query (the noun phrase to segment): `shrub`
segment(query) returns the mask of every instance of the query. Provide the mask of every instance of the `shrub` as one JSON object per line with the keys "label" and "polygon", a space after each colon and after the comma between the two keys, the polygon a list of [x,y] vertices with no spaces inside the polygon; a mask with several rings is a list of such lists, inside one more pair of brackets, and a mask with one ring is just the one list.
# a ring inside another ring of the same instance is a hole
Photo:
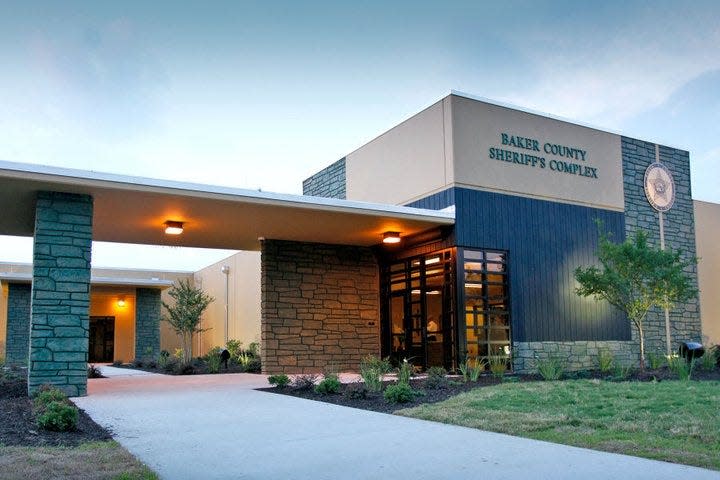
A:
{"label": "shrub", "polygon": [[259,357],[260,355],[260,343],[258,342],[251,342],[248,346],[247,353],[254,357]]}
{"label": "shrub", "polygon": [[162,369],[167,371],[167,367],[168,365],[172,360],[168,351],[164,350],[163,349],[160,353],[158,361],[158,366]]}
{"label": "shrub", "polygon": [[497,378],[502,378],[507,371],[507,357],[500,355],[495,355],[490,357],[489,368],[493,376]]}
{"label": "shrub", "polygon": [[66,431],[73,430],[77,427],[78,413],[77,408],[69,402],[68,398],[62,391],[55,387],[50,385],[43,385],[38,390],[33,400],[34,412],[36,416],[36,421],[39,427],[47,430],[60,431]]}
{"label": "shrub", "polygon": [[346,394],[349,398],[356,399],[366,399],[368,395],[368,389],[365,384],[353,384],[346,389]]}
{"label": "shrub", "polygon": [[620,364],[616,364],[613,369],[613,380],[624,380],[628,379],[632,372],[632,366],[625,366]]}
{"label": "shrub", "polygon": [[372,355],[369,355],[361,359],[360,368],[360,374],[368,391],[374,392],[378,392],[382,390],[382,376],[390,372],[391,368],[389,360]]}
{"label": "shrub", "polygon": [[226,349],[227,349],[231,359],[235,360],[239,355],[242,351],[242,342],[237,340],[232,339],[227,341]]}
{"label": "shrub", "polygon": [[556,358],[550,358],[546,359],[536,359],[536,365],[539,373],[544,380],[549,381],[558,380],[562,377],[564,370],[564,363],[562,359]]}
{"label": "shrub", "polygon": [[46,430],[59,431],[64,431],[75,430],[77,426],[78,416],[78,412],[77,408],[65,402],[54,401],[49,403],[37,417],[37,423],[39,427]]}
{"label": "shrub", "polygon": [[210,349],[203,358],[203,360],[208,361],[211,357],[216,356],[220,356],[223,350],[223,348],[219,346],[215,346]]}
{"label": "shrub", "polygon": [[306,374],[302,375],[297,375],[294,379],[292,383],[293,388],[297,390],[308,390],[313,389],[318,378],[318,374]]}
{"label": "shrub", "polygon": [[34,408],[39,411],[45,409],[51,402],[68,402],[67,397],[60,389],[51,385],[41,385],[34,395],[33,404]]}
{"label": "shrub", "polygon": [[104,378],[100,369],[94,365],[91,364],[87,369],[87,377],[90,378]]}
{"label": "shrub", "polygon": [[385,389],[384,396],[385,400],[389,403],[406,403],[412,401],[418,394],[418,392],[411,388],[408,383],[401,383],[397,383],[389,386]]}
{"label": "shrub", "polygon": [[335,394],[339,393],[341,385],[341,383],[337,377],[332,376],[324,378],[319,384],[315,386],[314,391],[317,393],[322,395]]}
{"label": "shrub", "polygon": [[123,364],[124,363],[123,360],[119,359],[114,361],[113,360],[112,366],[115,367],[121,367]]}
{"label": "shrub", "polygon": [[167,373],[172,373],[176,371],[179,367],[181,361],[174,357],[171,357],[166,360],[164,364],[164,365],[160,367]]}
{"label": "shrub", "polygon": [[666,358],[664,354],[651,352],[648,356],[649,365],[651,369],[656,370],[664,366],[666,362]]}
{"label": "shrub", "polygon": [[174,353],[173,355],[176,359],[181,360],[183,357],[183,349],[181,348],[176,348]]}
{"label": "shrub", "polygon": [[610,373],[614,365],[614,357],[612,353],[608,350],[600,350],[598,357],[598,364],[600,372],[607,374]]}
{"label": "shrub", "polygon": [[427,372],[428,376],[425,383],[425,387],[431,389],[442,389],[448,386],[447,372],[444,367],[436,366],[434,367],[430,367]]}
{"label": "shrub", "polygon": [[220,352],[212,354],[206,355],[206,359],[207,369],[208,373],[215,374],[219,373],[221,365],[221,359]]}
{"label": "shrub", "polygon": [[131,363],[133,367],[138,368],[142,368],[143,366],[144,365],[142,360],[138,358],[134,358]]}
{"label": "shrub", "polygon": [[398,368],[398,383],[403,384],[409,385],[409,382],[414,370],[414,365],[405,358],[400,364]]}
{"label": "shrub", "polygon": [[679,380],[684,381],[689,381],[691,378],[693,369],[695,365],[697,360],[695,358],[688,362],[685,358],[673,355],[668,358],[668,366],[671,371],[677,376]]}
{"label": "shrub", "polygon": [[191,375],[196,373],[195,365],[189,364],[185,364],[179,361],[174,364],[174,372],[179,375]]}
{"label": "shrub", "polygon": [[285,374],[279,374],[277,375],[272,375],[268,377],[268,381],[270,385],[274,385],[280,388],[283,388],[290,384],[290,378]]}
{"label": "shrub", "polygon": [[478,357],[476,357],[471,365],[469,365],[469,377],[472,382],[478,382],[480,375],[484,372],[487,367],[487,361]]}
{"label": "shrub", "polygon": [[459,362],[457,370],[460,374],[462,377],[463,382],[467,382],[469,378],[469,371],[470,367],[469,363],[469,359],[464,361]]}
{"label": "shrub", "polygon": [[261,373],[261,361],[259,357],[253,357],[243,366],[243,370],[248,373]]}

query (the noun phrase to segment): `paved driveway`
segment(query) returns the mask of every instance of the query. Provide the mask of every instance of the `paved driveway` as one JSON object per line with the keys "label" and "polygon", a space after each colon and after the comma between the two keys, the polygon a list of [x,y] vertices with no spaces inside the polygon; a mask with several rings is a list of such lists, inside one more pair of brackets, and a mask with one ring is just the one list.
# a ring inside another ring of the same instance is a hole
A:
{"label": "paved driveway", "polygon": [[266,384],[265,376],[236,374],[175,377],[149,374],[89,380],[89,396],[72,399],[99,423],[111,429],[120,443],[165,479],[469,479],[635,479],[720,479],[718,472],[559,445],[459,427],[371,412],[256,391],[252,389]]}

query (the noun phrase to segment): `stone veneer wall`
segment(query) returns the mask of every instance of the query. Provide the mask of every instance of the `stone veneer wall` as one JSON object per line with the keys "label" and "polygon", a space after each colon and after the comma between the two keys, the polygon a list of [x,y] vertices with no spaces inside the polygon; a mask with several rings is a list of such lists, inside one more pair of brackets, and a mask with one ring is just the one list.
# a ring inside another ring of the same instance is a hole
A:
{"label": "stone veneer wall", "polygon": [[303,181],[303,195],[342,199],[346,199],[346,162],[344,157]]}
{"label": "stone veneer wall", "polygon": [[357,370],[362,357],[369,354],[378,355],[380,351],[379,300],[379,274],[376,260],[369,248],[270,240],[262,242],[261,279],[262,290],[261,319],[261,352],[263,373],[308,373],[321,372],[325,367],[333,366],[343,370]]}
{"label": "stone veneer wall", "polygon": [[70,396],[86,395],[88,345],[93,200],[91,196],[50,192],[39,192],[37,197],[34,239],[32,299],[31,303],[30,362],[28,374],[28,389],[31,394],[40,386],[47,383],[56,385]]}
{"label": "stone veneer wall", "polygon": [[29,343],[31,288],[31,284],[24,284],[12,283],[8,285],[7,310],[6,356],[6,363],[10,365],[27,365],[28,361]]}
{"label": "stone veneer wall", "polygon": [[[655,144],[622,136],[622,154],[623,158],[626,232],[628,236],[641,229],[649,233],[651,244],[660,245],[658,213],[652,208],[645,196],[643,183],[645,171],[650,164],[655,162]],[[675,181],[676,195],[674,206],[664,214],[665,247],[683,251],[684,258],[691,258],[696,256],[694,212],[691,194],[689,152],[668,147],[660,146],[659,151],[660,160],[671,172]],[[676,352],[681,341],[701,341],[701,325],[699,307],[699,300],[695,299],[674,308],[670,313],[672,347]],[[665,353],[666,346],[664,310],[656,309],[649,313],[644,322],[646,353]],[[686,270],[697,289],[697,266],[693,265]],[[637,333],[633,326],[633,339],[637,339]]]}
{"label": "stone veneer wall", "polygon": [[136,295],[135,322],[135,358],[142,359],[158,359],[160,352],[160,337],[161,293],[159,289],[141,288],[136,288]]}
{"label": "stone veneer wall", "polygon": [[[612,352],[617,360],[624,365],[636,365],[639,360],[639,348],[637,330],[632,326],[632,341],[513,342],[513,360],[515,372],[535,371],[537,359],[559,358],[563,360],[568,370],[578,370],[598,367],[598,352],[605,350]],[[658,214],[647,201],[644,190],[644,174],[648,166],[655,161],[655,144],[622,136],[621,142],[624,179],[625,221],[625,232],[628,237],[640,229],[649,233],[651,243],[660,246]],[[675,182],[676,196],[674,207],[663,215],[666,247],[681,250],[686,258],[696,257],[694,214],[691,190],[688,152],[668,147],[659,146],[660,161],[671,171]],[[681,341],[701,341],[701,326],[698,299],[676,306],[670,313],[672,347],[675,352]],[[649,313],[644,322],[646,354],[664,354],[666,349],[664,312],[659,308]],[[697,287],[697,267],[693,266],[687,269]]]}

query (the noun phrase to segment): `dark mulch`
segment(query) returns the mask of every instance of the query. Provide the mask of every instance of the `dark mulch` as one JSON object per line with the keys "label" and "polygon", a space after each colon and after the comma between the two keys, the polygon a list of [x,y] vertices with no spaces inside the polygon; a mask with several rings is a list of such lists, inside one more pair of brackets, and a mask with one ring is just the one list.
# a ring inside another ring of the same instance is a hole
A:
{"label": "dark mulch", "polygon": [[[483,376],[476,383],[470,382],[464,383],[451,379],[444,388],[431,389],[425,388],[425,379],[415,379],[410,382],[413,389],[420,391],[421,395],[416,397],[414,401],[400,404],[392,404],[387,402],[381,393],[375,393],[367,392],[366,398],[352,398],[349,393],[363,384],[342,384],[340,394],[321,395],[316,393],[311,389],[296,389],[291,386],[283,388],[274,387],[258,389],[267,392],[287,395],[350,407],[386,413],[391,413],[399,409],[411,407],[426,403],[434,403],[442,401],[461,393],[480,387],[499,384],[501,380],[488,376]],[[395,382],[384,382],[385,387]]]}
{"label": "dark mulch", "polygon": [[[292,396],[350,407],[386,413],[391,413],[397,410],[416,406],[427,403],[436,403],[473,389],[496,385],[503,382],[524,382],[543,381],[539,375],[509,375],[500,379],[488,375],[481,376],[478,382],[472,382],[462,383],[457,377],[449,377],[448,385],[440,389],[432,389],[426,388],[425,379],[411,379],[411,386],[422,393],[411,402],[399,404],[388,403],[384,398],[382,393],[367,393],[366,398],[355,398],[350,395],[352,391],[362,387],[363,383],[342,384],[340,394],[322,395],[316,393],[311,389],[298,389],[291,386],[282,388],[274,387],[257,389],[266,392]],[[616,378],[598,371],[568,373],[565,378],[600,379],[612,381],[638,381],[642,382],[671,380],[676,379],[675,375],[665,367],[657,370],[647,370],[643,373],[633,372],[626,378]],[[713,371],[706,371],[697,368],[692,375],[692,381],[720,381],[720,368]],[[394,382],[384,382],[385,387]]]}
{"label": "dark mulch", "polygon": [[[210,373],[205,362],[201,360],[194,360],[192,364],[184,368],[176,368],[172,367],[164,368],[159,367],[157,364],[133,363],[122,364],[118,365],[114,364],[112,366],[120,368],[126,368],[145,371],[150,373],[154,373],[170,375],[185,375],[208,374]],[[237,364],[233,362],[229,362],[227,369],[222,365],[219,374],[226,373],[260,373],[259,369],[253,369],[251,372],[241,365]]]}
{"label": "dark mulch", "polygon": [[32,410],[32,401],[27,395],[27,384],[22,371],[16,374],[0,375],[0,429],[0,445],[11,446],[75,446],[92,441],[111,440],[111,435],[108,431],[94,422],[83,410],[79,410],[78,425],[77,430],[70,432],[55,432],[43,430],[37,427]]}

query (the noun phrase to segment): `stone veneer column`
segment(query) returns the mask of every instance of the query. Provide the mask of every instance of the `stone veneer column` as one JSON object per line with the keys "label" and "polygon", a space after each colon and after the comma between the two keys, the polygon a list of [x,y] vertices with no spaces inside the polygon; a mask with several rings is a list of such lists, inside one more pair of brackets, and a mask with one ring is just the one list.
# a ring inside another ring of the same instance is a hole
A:
{"label": "stone veneer column", "polygon": [[31,284],[26,284],[10,283],[8,287],[7,312],[6,355],[6,363],[10,365],[27,365],[28,361],[29,334],[30,322]]}
{"label": "stone veneer column", "polygon": [[[622,137],[626,232],[628,236],[641,229],[649,233],[649,242],[659,247],[660,241],[658,214],[647,201],[644,191],[644,172],[650,164],[655,162],[655,144],[645,141]],[[694,213],[691,195],[689,156],[689,152],[663,146],[659,146],[659,160],[672,172],[676,189],[675,205],[663,216],[666,247],[682,251],[684,258],[696,257]],[[672,347],[676,352],[681,341],[701,341],[701,327],[699,307],[699,300],[695,299],[677,306],[670,312]],[[647,353],[665,354],[666,345],[664,312],[660,309],[655,309],[649,313],[644,322],[646,349]],[[693,285],[697,288],[697,266],[693,265],[685,271],[692,279]],[[638,337],[633,325],[633,340]]]}
{"label": "stone veneer column", "polygon": [[31,394],[42,384],[54,384],[70,396],[86,396],[88,345],[90,281],[93,201],[91,196],[53,192],[39,192],[37,198],[34,240],[30,341],[30,362],[28,372],[28,389]]}
{"label": "stone veneer column", "polygon": [[160,349],[160,322],[161,308],[160,290],[147,288],[137,288],[136,293],[135,326],[135,358],[142,359],[151,359],[155,360],[159,357]]}
{"label": "stone veneer column", "polygon": [[377,262],[369,248],[267,240],[262,243],[261,272],[262,297],[261,312],[261,352],[263,373],[309,373],[320,372],[331,364],[341,370],[358,370],[361,357],[371,354],[380,355],[379,320],[379,275]]}

